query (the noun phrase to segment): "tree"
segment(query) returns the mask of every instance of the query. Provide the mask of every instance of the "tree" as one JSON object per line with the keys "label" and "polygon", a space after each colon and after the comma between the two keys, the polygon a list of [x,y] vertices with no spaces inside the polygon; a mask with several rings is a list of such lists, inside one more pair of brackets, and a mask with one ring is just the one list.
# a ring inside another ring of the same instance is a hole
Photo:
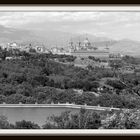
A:
{"label": "tree", "polygon": [[4,95],[0,95],[0,104],[1,104],[6,101],[6,97]]}
{"label": "tree", "polygon": [[15,129],[40,129],[40,126],[39,125],[34,123],[34,122],[22,120],[23,121],[19,121],[15,123]]}
{"label": "tree", "polygon": [[103,120],[102,119],[102,124],[101,128],[104,129],[140,129],[140,111],[136,110],[125,110],[123,111],[122,109],[122,111],[114,113],[110,115],[108,113],[107,117]]}
{"label": "tree", "polygon": [[115,88],[116,89],[117,89],[121,90],[125,88],[125,85],[123,84],[118,80],[107,80],[106,83],[107,84]]}
{"label": "tree", "polygon": [[35,104],[36,103],[36,99],[33,97],[30,96],[26,98],[26,104]]}
{"label": "tree", "polygon": [[97,104],[101,105],[102,106],[109,107],[114,106],[112,107],[123,108],[124,106],[124,102],[126,101],[122,100],[122,99],[119,95],[115,94],[113,94],[103,93],[102,95],[97,98]]}
{"label": "tree", "polygon": [[13,129],[14,127],[14,125],[9,123],[7,117],[2,115],[0,117],[0,129]]}
{"label": "tree", "polygon": [[37,98],[37,102],[40,103],[44,103],[42,102],[46,101],[46,94],[43,92],[39,92]]}
{"label": "tree", "polygon": [[6,59],[7,53],[7,49],[5,48],[6,49],[1,49],[0,56],[1,59],[4,60]]}
{"label": "tree", "polygon": [[14,73],[10,73],[8,79],[9,82],[13,84],[16,84],[14,83],[19,84],[20,84],[25,81],[26,81],[26,76],[22,73],[12,72]]}
{"label": "tree", "polygon": [[17,104],[21,102],[24,103],[26,103],[26,99],[27,97],[20,94],[13,94],[9,96],[6,98],[6,103],[11,104]]}
{"label": "tree", "polygon": [[34,48],[30,48],[29,51],[31,53],[36,53],[36,50]]}
{"label": "tree", "polygon": [[0,85],[3,87],[0,87],[2,90],[3,95],[8,96],[9,96],[16,93],[16,89],[15,88],[12,84],[6,84],[8,83]]}
{"label": "tree", "polygon": [[62,112],[60,116],[54,116],[54,115],[48,118],[45,125],[43,125],[43,128],[46,129],[55,129],[53,128],[58,129],[97,129],[99,128],[101,124],[101,120],[99,115],[98,114],[94,112],[86,111],[85,109],[81,109],[79,113],[72,114],[70,111]]}
{"label": "tree", "polygon": [[17,86],[17,89],[16,94],[20,94],[28,97],[33,95],[33,89],[31,85],[27,82],[23,82],[23,83]]}
{"label": "tree", "polygon": [[110,66],[116,70],[121,67],[122,67],[123,64],[122,61],[118,60],[113,60],[111,61],[110,62]]}

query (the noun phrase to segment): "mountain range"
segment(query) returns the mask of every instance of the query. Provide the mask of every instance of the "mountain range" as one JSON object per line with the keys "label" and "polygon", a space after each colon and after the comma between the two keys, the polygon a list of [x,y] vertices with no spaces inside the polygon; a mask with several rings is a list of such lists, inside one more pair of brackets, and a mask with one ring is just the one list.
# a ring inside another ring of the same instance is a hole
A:
{"label": "mountain range", "polygon": [[51,30],[33,30],[21,29],[6,27],[0,25],[0,43],[13,42],[21,43],[38,42],[43,44],[48,48],[56,46],[59,47],[68,47],[68,43],[72,40],[75,44],[76,43],[80,41],[82,42],[86,37],[88,38],[91,43],[92,41],[93,46],[100,47],[108,47],[110,48],[110,52],[121,53],[125,55],[139,55],[140,57],[140,43],[139,41],[129,40],[131,39],[116,40],[106,37],[98,37],[94,35],[88,34],[75,34],[64,32],[57,30],[49,29]]}

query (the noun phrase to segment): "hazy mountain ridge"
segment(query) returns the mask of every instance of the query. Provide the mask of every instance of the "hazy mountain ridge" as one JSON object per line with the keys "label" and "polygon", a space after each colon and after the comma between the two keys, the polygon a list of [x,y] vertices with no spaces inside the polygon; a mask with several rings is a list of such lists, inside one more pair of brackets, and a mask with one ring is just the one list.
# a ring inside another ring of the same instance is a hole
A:
{"label": "hazy mountain ridge", "polygon": [[25,40],[31,38],[32,38],[32,39],[36,37],[32,34],[33,33],[27,30],[23,30],[12,28],[8,28],[0,25],[0,41],[4,41],[7,40],[11,41],[15,40],[13,41],[18,40],[23,40],[21,39]]}
{"label": "hazy mountain ridge", "polygon": [[127,55],[125,54],[132,55],[139,55],[140,53],[140,42],[131,40],[122,40],[118,41],[112,45],[109,46],[111,52],[115,52],[124,54]]}

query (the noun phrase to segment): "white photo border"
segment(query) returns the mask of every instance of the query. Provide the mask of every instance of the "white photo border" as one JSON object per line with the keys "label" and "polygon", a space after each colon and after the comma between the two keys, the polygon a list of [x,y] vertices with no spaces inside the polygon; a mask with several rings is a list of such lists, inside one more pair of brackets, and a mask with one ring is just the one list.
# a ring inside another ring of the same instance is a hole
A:
{"label": "white photo border", "polygon": [[[4,5],[0,5],[0,12],[42,12],[84,12],[126,12],[140,12],[140,5],[128,6],[117,5],[117,6],[112,5],[110,6],[101,6],[97,5],[79,6],[74,5],[70,6],[66,5],[62,6],[54,5],[43,5],[39,6],[39,5],[34,6],[26,5],[19,5],[15,6],[11,5],[6,6]],[[28,135],[32,136],[41,135],[53,136],[57,135],[62,135],[66,136],[71,135],[76,135],[80,136],[87,135],[93,136],[92,135],[96,136],[107,135],[111,135],[113,136],[118,135],[122,136],[127,135],[140,135],[140,130],[136,129],[131,130],[125,129],[92,129],[94,130],[88,129],[64,129],[51,129],[45,130],[41,129],[37,130],[29,129],[28,130],[24,129],[17,129],[13,130],[7,129],[2,129],[0,130],[0,134],[1,136],[14,135],[24,135],[28,136]]]}

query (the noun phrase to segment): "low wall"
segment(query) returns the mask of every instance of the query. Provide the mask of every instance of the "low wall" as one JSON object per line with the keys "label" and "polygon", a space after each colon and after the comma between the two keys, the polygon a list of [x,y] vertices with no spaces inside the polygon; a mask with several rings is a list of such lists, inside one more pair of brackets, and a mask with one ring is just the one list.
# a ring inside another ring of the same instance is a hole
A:
{"label": "low wall", "polygon": [[[106,107],[94,106],[83,105],[69,104],[0,104],[0,108],[3,107],[11,108],[12,107],[16,108],[17,107],[26,107],[24,108],[28,107],[26,108],[30,107],[34,107],[43,108],[41,107],[47,108],[51,108],[56,107],[54,108],[59,107],[57,108],[61,107],[68,108],[73,108],[78,109],[83,108],[91,110],[104,110],[102,111],[109,110],[107,111],[116,110],[121,110],[121,108]],[[123,108],[122,110],[124,110]]]}

